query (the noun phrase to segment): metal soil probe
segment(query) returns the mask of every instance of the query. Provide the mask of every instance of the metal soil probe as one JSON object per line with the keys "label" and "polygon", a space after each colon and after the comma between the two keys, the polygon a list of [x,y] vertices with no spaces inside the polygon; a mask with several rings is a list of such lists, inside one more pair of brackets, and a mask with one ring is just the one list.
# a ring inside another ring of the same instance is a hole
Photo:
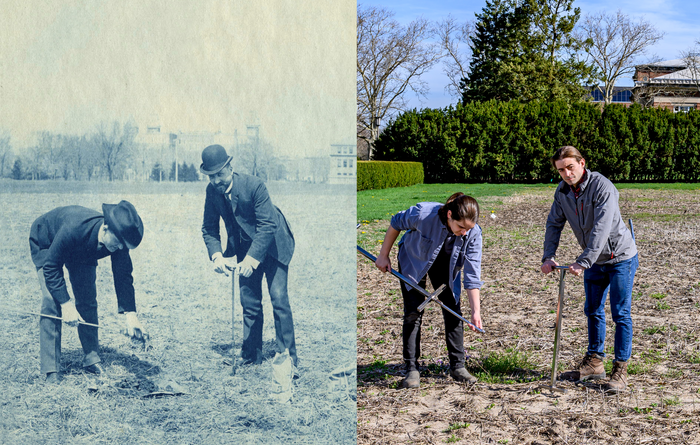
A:
{"label": "metal soil probe", "polygon": [[559,292],[557,308],[557,317],[554,344],[554,352],[552,366],[551,381],[551,385],[540,385],[540,388],[543,388],[563,393],[566,393],[566,389],[557,387],[556,384],[556,373],[558,362],[558,356],[560,336],[562,321],[564,301],[564,280],[566,271],[569,266],[555,266],[554,268],[560,270]]}
{"label": "metal soil probe", "polygon": [[[475,329],[480,333],[484,333],[484,330],[476,326],[465,318],[461,316],[441,302],[437,297],[443,290],[446,286],[443,284],[435,291],[432,294],[419,286],[411,280],[398,272],[390,269],[391,274],[397,277],[403,282],[423,295],[428,299],[418,307],[418,311],[422,311],[425,306],[431,301],[434,301],[441,305],[444,309],[462,321]],[[358,245],[357,250],[364,256],[373,262],[376,262],[377,258],[373,255]]]}
{"label": "metal soil probe", "polygon": [[232,343],[231,350],[232,354],[231,361],[232,367],[231,374],[232,376],[236,374],[236,364],[235,341],[235,303],[237,299],[240,301],[240,294],[239,269],[237,266],[232,269]]}

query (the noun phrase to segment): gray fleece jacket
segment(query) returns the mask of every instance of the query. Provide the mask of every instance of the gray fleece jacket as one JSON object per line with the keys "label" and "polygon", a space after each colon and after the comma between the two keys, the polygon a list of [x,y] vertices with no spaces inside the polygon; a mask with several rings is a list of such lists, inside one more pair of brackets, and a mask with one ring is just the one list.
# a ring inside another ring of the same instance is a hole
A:
{"label": "gray fleece jacket", "polygon": [[562,180],[554,193],[554,200],[546,224],[543,261],[554,258],[559,244],[561,232],[567,220],[583,250],[582,254],[576,259],[576,263],[587,269],[594,264],[614,264],[634,257],[637,253],[636,245],[630,231],[622,220],[619,207],[619,192],[609,180],[597,172],[587,171],[578,199],[569,185]]}

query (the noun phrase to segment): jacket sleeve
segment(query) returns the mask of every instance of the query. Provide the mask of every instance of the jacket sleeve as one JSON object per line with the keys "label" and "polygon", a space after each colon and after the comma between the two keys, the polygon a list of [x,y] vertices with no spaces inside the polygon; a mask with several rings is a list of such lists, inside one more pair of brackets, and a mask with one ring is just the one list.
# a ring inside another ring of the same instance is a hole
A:
{"label": "jacket sleeve", "polygon": [[481,231],[479,231],[478,235],[469,241],[465,251],[464,272],[463,284],[465,289],[480,289],[484,282],[480,280],[483,241]]}
{"label": "jacket sleeve", "polygon": [[124,312],[136,312],[135,299],[135,293],[133,283],[133,266],[128,249],[121,249],[114,252],[111,256],[112,270],[114,283],[118,306],[118,311],[120,314]]}
{"label": "jacket sleeve", "polygon": [[250,249],[247,254],[256,260],[262,262],[273,240],[278,227],[275,216],[277,211],[272,203],[265,185],[262,181],[258,180],[253,183],[253,200],[256,224],[255,232]]}
{"label": "jacket sleeve", "polygon": [[46,257],[43,267],[43,271],[47,288],[55,300],[62,304],[67,303],[70,299],[63,273],[63,267],[66,261],[67,254],[73,247],[75,241],[71,235],[72,231],[68,227],[64,227],[59,230],[49,248]]}
{"label": "jacket sleeve", "polygon": [[588,240],[587,245],[582,254],[578,257],[576,262],[585,268],[590,268],[598,259],[605,245],[609,239],[615,214],[619,208],[618,199],[618,195],[613,185],[609,185],[602,188],[596,198],[595,205],[593,209],[594,221]]}
{"label": "jacket sleeve", "polygon": [[220,221],[221,215],[214,202],[216,198],[212,187],[207,185],[202,230],[203,238],[208,251],[209,258],[211,259],[212,255],[218,252],[222,252],[222,247],[220,235]]}
{"label": "jacket sleeve", "polygon": [[544,240],[544,251],[542,259],[542,262],[550,259],[554,259],[560,239],[561,233],[566,222],[566,218],[560,204],[557,199],[557,195],[559,192],[559,188],[555,193],[555,198],[550,210],[546,223],[546,228]]}
{"label": "jacket sleeve", "polygon": [[421,220],[420,214],[421,210],[421,205],[415,205],[404,211],[401,211],[392,216],[390,223],[391,227],[399,231],[412,229],[416,230],[418,225]]}

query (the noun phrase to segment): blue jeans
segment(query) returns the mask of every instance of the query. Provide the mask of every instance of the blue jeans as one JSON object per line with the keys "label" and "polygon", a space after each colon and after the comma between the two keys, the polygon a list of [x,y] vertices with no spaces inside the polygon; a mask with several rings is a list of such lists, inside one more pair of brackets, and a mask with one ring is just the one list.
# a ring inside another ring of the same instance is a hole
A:
{"label": "blue jeans", "polygon": [[584,271],[584,285],[586,297],[584,312],[588,319],[588,337],[589,341],[588,350],[589,354],[595,353],[605,357],[604,346],[606,333],[605,302],[609,290],[610,292],[610,303],[612,318],[615,324],[615,336],[614,347],[615,361],[627,361],[631,355],[633,329],[631,315],[632,287],[635,274],[639,265],[637,254],[633,258],[611,265],[595,265]]}

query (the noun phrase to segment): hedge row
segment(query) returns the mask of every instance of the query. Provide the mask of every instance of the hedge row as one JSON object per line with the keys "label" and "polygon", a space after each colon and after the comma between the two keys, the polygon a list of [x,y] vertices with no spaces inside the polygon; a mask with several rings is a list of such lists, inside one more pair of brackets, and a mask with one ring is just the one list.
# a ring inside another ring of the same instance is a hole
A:
{"label": "hedge row", "polygon": [[394,187],[400,187],[423,183],[424,177],[423,167],[421,163],[417,162],[393,162],[371,161],[357,161],[357,190],[380,189]]}
{"label": "hedge row", "polygon": [[700,179],[700,112],[675,113],[662,109],[609,105],[602,112],[598,105],[583,102],[569,105],[562,102],[542,103],[535,102],[527,103],[488,101],[490,102],[460,104],[443,109],[425,109],[403,113],[390,123],[376,142],[375,160],[422,161],[425,171],[425,181],[431,183],[480,182],[547,182],[560,180],[549,160],[554,151],[562,145],[573,145],[581,151],[589,166],[615,181],[654,182],[674,181],[695,182]]}

